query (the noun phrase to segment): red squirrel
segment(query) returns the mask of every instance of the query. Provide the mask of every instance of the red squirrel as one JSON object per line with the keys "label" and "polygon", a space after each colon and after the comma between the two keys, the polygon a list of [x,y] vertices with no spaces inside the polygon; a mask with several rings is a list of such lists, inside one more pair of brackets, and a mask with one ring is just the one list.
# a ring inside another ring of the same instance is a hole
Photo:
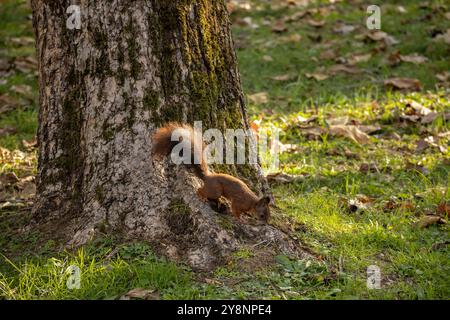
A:
{"label": "red squirrel", "polygon": [[[199,163],[192,162],[196,174],[203,182],[203,186],[198,189],[197,193],[200,198],[204,200],[217,200],[222,196],[231,202],[231,214],[239,219],[242,213],[247,212],[252,213],[261,220],[267,222],[270,216],[270,210],[269,208],[270,198],[266,196],[258,198],[255,194],[244,182],[239,179],[227,174],[213,173],[209,171],[206,159],[203,154],[198,154]],[[169,155],[174,147],[180,141],[172,141],[172,135],[173,131],[179,129],[183,130],[182,139],[186,137],[191,143],[191,161],[197,150],[204,150],[204,143],[198,138],[193,138],[200,135],[194,135],[194,130],[190,125],[173,122],[169,122],[155,131],[152,136],[153,148],[153,152],[156,157],[161,157]]]}

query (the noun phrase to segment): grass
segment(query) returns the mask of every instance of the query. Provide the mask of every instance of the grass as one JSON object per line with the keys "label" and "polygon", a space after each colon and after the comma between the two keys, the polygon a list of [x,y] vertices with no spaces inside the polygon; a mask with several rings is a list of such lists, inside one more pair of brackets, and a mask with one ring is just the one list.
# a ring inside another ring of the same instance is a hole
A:
{"label": "grass", "polygon": [[[444,1],[434,1],[427,8],[420,5],[421,1],[402,1],[382,6],[382,29],[400,41],[397,45],[380,50],[380,43],[363,40],[365,10],[351,1],[336,3],[332,9],[326,1],[313,2],[307,9],[323,9],[301,20],[287,23],[287,32],[273,33],[271,27],[277,20],[304,9],[271,5],[264,1],[251,1],[251,10],[237,9],[232,13],[233,31],[244,88],[249,97],[248,106],[252,119],[260,122],[262,127],[281,129],[281,142],[295,146],[294,151],[280,154],[280,168],[283,173],[304,177],[293,183],[273,183],[277,206],[273,223],[291,228],[291,236],[314,253],[317,259],[310,261],[299,261],[280,255],[273,266],[253,272],[242,270],[240,263],[254,257],[251,250],[236,251],[230,264],[219,268],[212,274],[197,274],[182,265],[172,263],[156,256],[148,245],[141,243],[122,244],[108,236],[96,240],[77,251],[60,251],[56,242],[41,240],[38,234],[16,232],[29,218],[29,207],[17,204],[0,207],[0,299],[118,299],[135,287],[153,290],[163,299],[261,298],[274,299],[446,299],[450,296],[449,235],[448,225],[435,225],[422,229],[415,225],[428,213],[436,213],[438,205],[450,199],[449,137],[445,134],[450,128],[443,116],[426,125],[401,121],[398,117],[408,109],[408,102],[415,101],[432,110],[443,113],[450,111],[448,83],[439,82],[434,75],[450,70],[449,45],[431,38],[435,34],[450,28],[450,21],[443,16],[450,9]],[[37,124],[37,80],[35,74],[16,71],[6,75],[0,83],[0,94],[27,101],[21,107],[0,115],[0,127],[14,127],[17,133],[0,136],[0,146],[11,151],[19,149],[15,156],[0,163],[0,173],[16,172],[19,178],[36,173],[36,155],[22,144],[22,140],[32,140]],[[32,37],[31,24],[27,17],[31,13],[23,1],[3,1],[0,5],[0,60],[33,54],[33,44],[15,44],[10,38]],[[326,134],[310,140],[298,125],[298,117],[318,116],[315,126],[325,129],[330,118],[346,116],[363,124],[380,124],[381,130],[371,137],[371,143],[364,145]],[[337,51],[337,58],[348,58],[355,54],[372,54],[371,59],[356,65],[362,72],[354,75],[338,74],[322,81],[307,78],[305,73],[312,73],[321,67],[328,68],[337,63],[332,59],[320,59],[320,53],[329,49]],[[420,80],[423,90],[411,93],[393,92],[384,88],[383,81],[392,77],[410,77]],[[384,61],[396,51],[403,55],[419,54],[429,58],[424,64],[401,63],[392,67]],[[368,290],[366,284],[366,267],[375,264],[381,268],[382,289]],[[65,269],[71,265],[79,266],[82,279],[80,290],[67,290]],[[431,135],[435,136],[446,150],[430,147],[419,153],[416,149],[417,142]],[[344,36],[332,31],[339,21],[357,26],[355,31]],[[250,96],[263,91],[268,95],[268,103],[254,103]],[[19,85],[31,86],[31,97],[15,92],[12,88]],[[359,169],[363,164],[375,164],[379,171],[364,173]],[[365,197],[371,201],[352,209],[348,203]],[[311,27],[306,21],[310,18],[327,22],[320,28]],[[259,27],[254,29],[241,23],[243,17],[250,17]],[[302,36],[299,42],[286,40],[292,33]],[[290,75],[287,81],[272,80],[278,75]],[[402,5],[407,12],[399,13],[397,5]]]}

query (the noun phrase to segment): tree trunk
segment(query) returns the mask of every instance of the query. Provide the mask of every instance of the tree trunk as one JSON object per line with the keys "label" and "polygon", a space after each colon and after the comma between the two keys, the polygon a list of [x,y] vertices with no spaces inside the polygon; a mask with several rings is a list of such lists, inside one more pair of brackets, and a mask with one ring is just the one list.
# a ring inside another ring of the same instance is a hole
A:
{"label": "tree trunk", "polygon": [[[277,249],[292,253],[296,248],[285,234],[268,225],[239,224],[227,216],[219,214],[197,198],[195,191],[200,182],[187,170],[176,168],[167,161],[157,162],[151,158],[151,133],[157,127],[170,120],[192,123],[201,119],[204,127],[225,128],[248,127],[228,16],[223,0],[156,0],[74,1],[32,0],[33,20],[39,64],[40,104],[38,138],[39,151],[36,201],[34,208],[34,223],[66,235],[72,245],[83,244],[100,231],[150,241],[159,252],[177,260],[185,261],[195,268],[208,269],[222,262],[234,250],[263,241],[272,242]],[[68,6],[78,4],[81,10],[81,29],[69,29],[66,25]],[[243,169],[239,166],[230,166],[228,170],[253,182],[258,175],[258,168]],[[260,183],[252,187],[261,189]]]}

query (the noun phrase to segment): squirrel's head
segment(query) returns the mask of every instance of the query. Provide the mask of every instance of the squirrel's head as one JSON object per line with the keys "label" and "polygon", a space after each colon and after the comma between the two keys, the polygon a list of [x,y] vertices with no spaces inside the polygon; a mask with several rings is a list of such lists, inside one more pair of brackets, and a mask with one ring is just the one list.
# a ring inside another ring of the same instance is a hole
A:
{"label": "squirrel's head", "polygon": [[269,220],[270,216],[270,210],[269,205],[270,201],[270,197],[266,196],[263,196],[262,198],[258,200],[255,210],[256,212],[257,218],[261,220],[266,222]]}

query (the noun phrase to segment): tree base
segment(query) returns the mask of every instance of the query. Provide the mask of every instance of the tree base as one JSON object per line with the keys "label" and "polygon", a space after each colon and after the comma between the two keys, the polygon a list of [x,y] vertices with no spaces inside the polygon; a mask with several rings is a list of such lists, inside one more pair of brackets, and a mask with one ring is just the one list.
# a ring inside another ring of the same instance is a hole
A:
{"label": "tree base", "polygon": [[[168,168],[160,172],[171,172],[171,174],[161,177],[166,183],[170,192],[166,205],[160,210],[154,211],[147,216],[127,214],[126,221],[116,221],[115,225],[96,214],[84,214],[73,219],[60,219],[59,227],[55,234],[64,235],[67,247],[77,247],[85,244],[101,234],[113,234],[127,240],[139,240],[149,242],[157,253],[165,256],[171,260],[188,264],[193,269],[201,271],[210,271],[220,265],[226,264],[234,252],[244,249],[250,249],[257,260],[261,259],[268,260],[269,255],[283,254],[299,258],[312,258],[310,254],[301,249],[299,245],[286,233],[269,224],[256,221],[251,217],[245,216],[239,220],[227,214],[217,212],[212,209],[209,203],[201,201],[195,193],[201,182],[186,168]],[[33,221],[31,228],[45,229],[46,224],[54,233],[55,223],[53,218],[49,220]],[[160,164],[155,166],[165,166]]]}

